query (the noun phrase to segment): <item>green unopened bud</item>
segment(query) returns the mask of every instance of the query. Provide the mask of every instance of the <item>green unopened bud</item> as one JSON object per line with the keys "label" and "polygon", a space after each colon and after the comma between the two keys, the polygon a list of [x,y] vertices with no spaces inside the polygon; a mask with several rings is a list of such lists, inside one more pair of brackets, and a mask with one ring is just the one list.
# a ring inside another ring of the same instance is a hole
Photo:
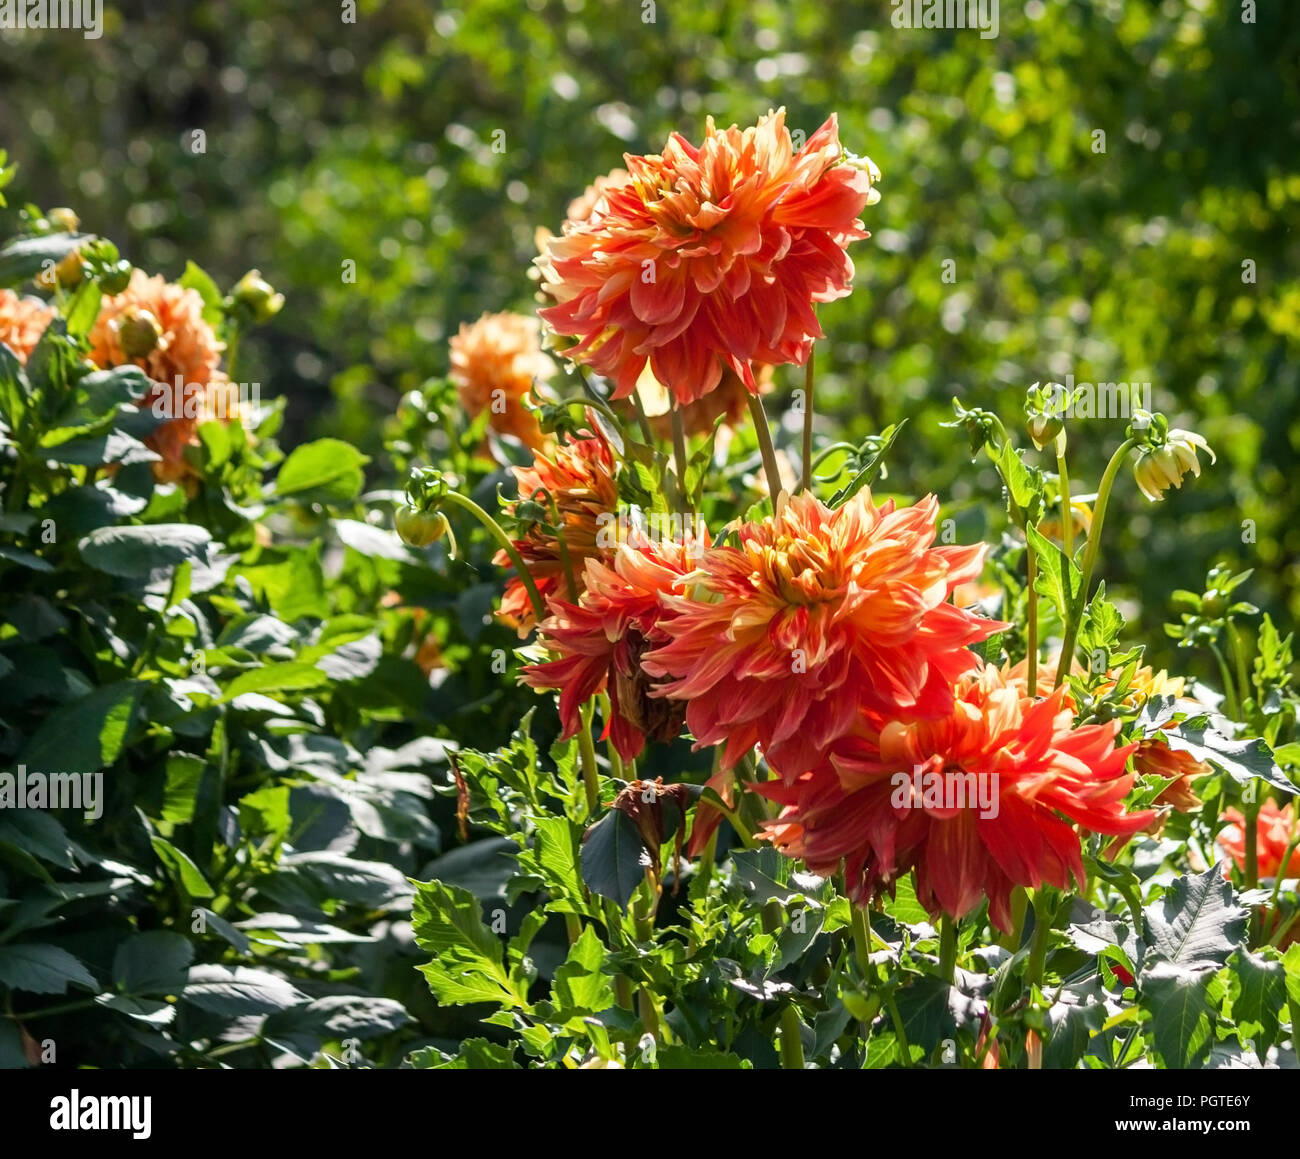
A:
{"label": "green unopened bud", "polygon": [[399,537],[407,544],[413,547],[424,548],[442,538],[449,529],[448,521],[442,513],[438,512],[423,511],[416,507],[404,504],[397,508],[395,516],[395,524]]}
{"label": "green unopened bud", "polygon": [[78,215],[72,209],[64,207],[56,207],[48,211],[45,216],[55,232],[76,233],[80,224]]}
{"label": "green unopened bud", "polygon": [[105,270],[100,277],[100,287],[105,294],[114,295],[122,293],[129,284],[133,269],[131,263],[123,259],[116,262]]}
{"label": "green unopened bud", "polygon": [[243,276],[231,291],[231,300],[236,306],[244,308],[255,322],[264,323],[276,316],[284,306],[284,296],[276,292],[272,286],[262,278],[259,270],[251,269]]}
{"label": "green unopened bud", "polygon": [[146,357],[155,350],[162,335],[162,327],[152,313],[146,310],[139,310],[119,318],[117,325],[117,334],[124,353],[129,359],[137,359]]}
{"label": "green unopened bud", "polygon": [[1025,404],[1026,428],[1037,450],[1041,451],[1056,440],[1064,428],[1063,418],[1066,407],[1066,396],[1064,388],[1060,384],[1050,383],[1045,386],[1036,383],[1028,390]]}

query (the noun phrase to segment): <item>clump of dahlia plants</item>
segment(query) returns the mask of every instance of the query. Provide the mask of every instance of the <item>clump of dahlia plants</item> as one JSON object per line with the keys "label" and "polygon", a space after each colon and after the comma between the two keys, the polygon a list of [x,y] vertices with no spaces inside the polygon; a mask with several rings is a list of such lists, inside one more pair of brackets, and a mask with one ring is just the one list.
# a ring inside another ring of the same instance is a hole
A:
{"label": "clump of dahlia plants", "polygon": [[[496,614],[522,637],[514,678],[539,692],[538,707],[499,753],[460,752],[452,786],[464,830],[506,837],[514,857],[504,896],[529,903],[504,945],[483,925],[481,899],[455,882],[429,881],[417,895],[416,937],[435,955],[424,971],[439,1002],[494,1001],[490,1023],[512,1036],[468,1042],[457,1057],[422,1051],[417,1065],[658,1066],[910,1067],[1187,1066],[1229,1056],[1268,1066],[1294,1046],[1296,1003],[1284,1018],[1281,978],[1300,978],[1296,929],[1295,720],[1290,640],[1230,593],[1246,578],[1212,571],[1205,594],[1177,593],[1187,612],[1169,634],[1214,656],[1224,679],[1217,690],[1152,670],[1103,581],[1106,518],[1116,486],[1134,486],[1153,504],[1200,472],[1204,438],[1139,410],[1116,441],[1107,422],[1077,418],[1058,387],[1028,389],[1023,439],[1001,415],[956,404],[952,423],[1000,477],[1005,522],[992,542],[955,543],[939,496],[891,494],[885,464],[908,438],[893,428],[854,446],[824,442],[815,421],[818,308],[850,292],[881,173],[842,147],[833,115],[798,148],[780,111],[745,129],[707,124],[699,146],[674,133],[659,155],[631,156],[575,200],[558,232],[540,231],[538,311],[550,353],[530,344],[531,325],[488,315],[452,340],[452,376],[467,407],[482,412],[490,388],[508,401],[484,449],[516,483],[494,515],[458,479],[428,466],[414,471],[403,512],[470,517],[494,539],[506,578]],[[1091,495],[1069,473],[1069,446],[1077,441],[1110,454]],[[1194,1033],[1171,1023],[1170,995],[1197,995]],[[770,424],[770,413],[797,383],[800,423]],[[549,968],[529,953],[546,928],[563,940]]]}

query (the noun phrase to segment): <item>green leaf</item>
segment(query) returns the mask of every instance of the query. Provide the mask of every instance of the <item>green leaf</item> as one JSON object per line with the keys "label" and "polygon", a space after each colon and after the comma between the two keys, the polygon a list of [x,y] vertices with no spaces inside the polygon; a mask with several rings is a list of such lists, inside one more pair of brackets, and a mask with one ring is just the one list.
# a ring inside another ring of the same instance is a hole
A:
{"label": "green leaf", "polygon": [[194,948],[186,936],[170,931],[152,931],[134,935],[119,945],[114,957],[112,972],[113,983],[119,992],[132,995],[179,995],[187,983],[187,971],[193,960]]}
{"label": "green leaf", "polygon": [[13,287],[34,278],[42,272],[48,262],[56,265],[69,253],[91,239],[91,235],[61,232],[34,237],[21,238],[11,241],[0,250],[0,287]]}
{"label": "green leaf", "polygon": [[1279,1033],[1278,1014],[1287,1002],[1287,978],[1285,966],[1281,961],[1254,954],[1244,949],[1238,953],[1233,974],[1240,988],[1232,1004],[1233,1016],[1239,1027],[1244,1021],[1258,1025],[1262,1049],[1260,1055],[1276,1042]]}
{"label": "green leaf", "polygon": [[1176,724],[1173,728],[1161,729],[1158,734],[1172,750],[1189,752],[1195,759],[1208,762],[1220,769],[1239,785],[1246,785],[1258,778],[1287,793],[1300,792],[1300,786],[1293,784],[1280,768],[1269,746],[1259,737],[1237,738],[1226,736],[1210,723],[1196,724],[1200,717]]}
{"label": "green leaf", "polygon": [[164,838],[155,835],[150,838],[153,850],[168,871],[173,881],[182,888],[190,898],[207,898],[215,896],[214,892],[195,863],[189,856]]}
{"label": "green leaf", "polygon": [[1153,1013],[1152,1028],[1155,1048],[1166,1067],[1184,1069],[1200,1065],[1208,1055],[1212,1037],[1212,1015],[1207,999],[1211,975],[1207,970],[1194,971],[1168,961],[1159,961],[1141,976],[1142,1005]]}
{"label": "green leaf", "polygon": [[935,1049],[944,1038],[953,1037],[958,1029],[971,1025],[985,1008],[983,1003],[969,997],[942,979],[931,975],[926,975],[914,980],[900,991],[897,998],[897,1006],[909,1045],[922,1047],[927,1053]]}
{"label": "green leaf", "polygon": [[433,961],[420,967],[438,1001],[448,1004],[489,1001],[510,1007],[527,1005],[525,996],[517,992],[504,967],[502,942],[481,920],[478,900],[466,890],[433,881],[417,884],[414,905],[413,929],[417,945],[433,955]]}
{"label": "green leaf", "polygon": [[1051,600],[1063,622],[1078,613],[1083,598],[1081,572],[1060,546],[1054,544],[1041,534],[1036,527],[1029,525],[1026,529],[1027,536],[1036,553],[1037,569],[1035,591]]}
{"label": "green leaf", "polygon": [[364,466],[370,459],[350,444],[340,440],[327,438],[303,445],[294,450],[283,465],[275,482],[275,492],[282,498],[292,497],[304,503],[348,503],[357,498],[364,484]]}
{"label": "green leaf", "polygon": [[598,1013],[612,1006],[615,1000],[611,977],[600,972],[607,950],[596,934],[594,926],[588,923],[577,941],[570,948],[565,962],[556,969],[554,981],[556,1003],[566,1012]]}
{"label": "green leaf", "polygon": [[35,771],[74,774],[96,773],[115,762],[128,734],[142,686],[139,682],[127,680],[104,685],[84,696],[51,712],[43,721],[29,741],[18,761]]}
{"label": "green leaf", "polygon": [[186,268],[179,281],[179,285],[197,292],[203,302],[202,316],[209,325],[216,326],[223,317],[222,304],[223,298],[218,288],[210,276],[193,261],[187,261]]}
{"label": "green leaf", "polygon": [[241,967],[232,968],[212,964],[192,967],[188,973],[188,982],[180,996],[182,1001],[213,1014],[236,1017],[272,1014],[307,1001],[307,997],[284,978],[263,970]]}
{"label": "green leaf", "polygon": [[85,280],[75,291],[66,310],[66,324],[69,335],[78,338],[88,335],[98,316],[103,292],[94,280]]}
{"label": "green leaf", "polygon": [[620,906],[626,906],[652,863],[635,823],[622,811],[612,809],[597,822],[587,829],[581,848],[581,868],[583,880],[592,891],[613,900]]}
{"label": "green leaf", "polygon": [[89,989],[98,989],[98,983],[76,957],[59,947],[45,944],[20,944],[16,945],[0,945],[0,983],[11,989],[43,994],[64,994],[70,984]]}
{"label": "green leaf", "polygon": [[227,703],[246,693],[264,693],[270,691],[300,691],[321,687],[329,682],[329,675],[320,668],[311,664],[296,661],[267,665],[242,672],[226,686],[220,703]]}
{"label": "green leaf", "polygon": [[1149,957],[1161,958],[1170,963],[1189,969],[1221,967],[1244,940],[1247,929],[1248,911],[1236,904],[1231,886],[1216,866],[1197,876],[1186,875],[1176,879],[1163,896],[1159,913],[1152,907],[1143,912],[1148,929]]}
{"label": "green leaf", "polygon": [[187,824],[193,819],[198,793],[206,766],[205,760],[190,754],[178,753],[168,757],[165,770],[165,780],[160,819],[176,824]]}
{"label": "green leaf", "polygon": [[86,563],[100,571],[126,578],[142,578],[159,569],[173,567],[187,560],[206,562],[212,537],[205,528],[190,524],[154,524],[146,526],[106,527],[92,532],[78,542],[78,550]]}
{"label": "green leaf", "polygon": [[753,1064],[748,1060],[726,1051],[711,1049],[700,1049],[678,1044],[660,1048],[655,1058],[659,1069],[678,1070],[692,1070],[753,1069]]}
{"label": "green leaf", "polygon": [[1105,1017],[1105,1007],[1099,1002],[1080,1004],[1058,1001],[1048,1010],[1049,1036],[1042,1060],[1044,1069],[1073,1069],[1088,1048],[1092,1035],[1101,1030]]}

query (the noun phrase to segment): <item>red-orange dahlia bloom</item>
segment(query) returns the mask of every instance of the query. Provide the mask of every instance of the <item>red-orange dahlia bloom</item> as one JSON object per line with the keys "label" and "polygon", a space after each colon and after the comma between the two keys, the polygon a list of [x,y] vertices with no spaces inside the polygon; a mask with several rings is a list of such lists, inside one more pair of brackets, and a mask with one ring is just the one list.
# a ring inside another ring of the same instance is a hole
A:
{"label": "red-orange dahlia bloom", "polygon": [[[197,444],[197,428],[205,417],[211,383],[220,382],[219,364],[223,347],[212,328],[203,318],[203,300],[195,290],[172,284],[160,276],[149,277],[137,267],[123,293],[105,299],[89,335],[91,362],[104,369],[130,364],[142,367],[156,386],[140,403],[141,409],[150,409],[161,402],[172,416],[145,438],[145,443],[163,457],[155,466],[155,476],[165,481],[174,481],[189,473],[183,457],[185,447]],[[136,353],[132,348],[131,326],[152,331],[145,353]]]}
{"label": "red-orange dahlia bloom", "polygon": [[37,298],[21,296],[8,289],[0,289],[0,341],[14,353],[20,363],[24,364],[38,343],[50,321],[55,317],[56,311]]}
{"label": "red-orange dahlia bloom", "polygon": [[[1297,820],[1293,804],[1280,808],[1272,798],[1262,801],[1257,820],[1256,842],[1258,873],[1260,877],[1274,878],[1280,875],[1284,878],[1300,877],[1300,849],[1294,850],[1283,870],[1283,858],[1290,842],[1296,835]],[[1218,835],[1217,842],[1243,873],[1246,867],[1245,818],[1237,809],[1228,808],[1223,817],[1232,824]]]}
{"label": "red-orange dahlia bloom", "polygon": [[862,707],[898,714],[939,715],[951,709],[953,681],[978,662],[966,645],[986,638],[1005,626],[945,603],[955,587],[974,578],[981,570],[984,546],[933,546],[939,502],[931,495],[914,506],[896,508],[892,499],[877,507],[865,489],[834,511],[807,492],[787,502],[778,516],[740,527],[739,546],[717,546],[703,554],[690,593],[667,598],[676,615],[664,625],[672,640],[644,658],[652,675],[676,678],[655,693],[688,701],[687,721],[699,747],[726,742],[723,765],[730,766],[757,743],[773,766],[796,774],[819,763],[830,745],[856,727]]}
{"label": "red-orange dahlia bloom", "polygon": [[614,397],[630,396],[646,363],[682,405],[713,391],[728,367],[753,391],[757,390],[750,362],[803,364],[820,330],[814,306],[847,295],[854,268],[845,251],[850,242],[867,236],[857,215],[874,199],[874,166],[846,163],[834,114],[796,153],[782,110],[762,118],[755,128],[718,130],[710,117],[699,149],[675,133],[661,155],[626,156],[628,175],[621,181],[613,174],[578,207],[585,216],[566,221],[561,237],[549,237],[541,259],[542,292],[557,303],[540,313],[556,334],[577,340],[565,353],[615,381]]}
{"label": "red-orange dahlia bloom", "polygon": [[[779,818],[769,823],[769,838],[786,854],[803,858],[814,872],[832,873],[843,862],[851,895],[860,905],[913,868],[918,899],[928,910],[962,918],[988,897],[992,922],[1005,932],[1012,929],[1010,898],[1015,885],[1065,887],[1084,880],[1079,834],[1071,823],[1102,834],[1132,834],[1150,823],[1152,812],[1125,814],[1123,800],[1135,779],[1124,767],[1134,746],[1115,747],[1119,721],[1076,728],[1062,689],[1039,701],[1026,696],[1005,672],[986,666],[958,680],[952,709],[939,720],[875,720],[836,747],[827,762],[789,784],[769,782],[755,788],[785,806]],[[943,796],[929,796],[936,785]]]}
{"label": "red-orange dahlia bloom", "polygon": [[566,739],[581,727],[579,708],[596,693],[608,690],[612,717],[604,730],[625,760],[637,756],[646,740],[669,741],[680,733],[684,716],[683,705],[648,696],[653,683],[640,664],[645,651],[666,639],[661,622],[672,614],[662,600],[694,565],[693,545],[666,541],[644,542],[637,547],[626,543],[615,551],[611,567],[593,559],[587,560],[584,589],[578,606],[554,597],[548,602],[551,614],[541,625],[541,633],[558,658],[525,668],[523,680],[532,687],[560,689],[559,709]]}
{"label": "red-orange dahlia bloom", "polygon": [[555,373],[555,365],[540,349],[540,324],[534,318],[508,312],[484,315],[473,324],[462,324],[458,333],[450,341],[450,378],[457,388],[459,400],[471,419],[487,410],[491,428],[501,434],[512,435],[531,448],[540,449],[547,441],[532,410],[525,405],[524,398],[537,379],[545,380]]}
{"label": "red-orange dahlia bloom", "polygon": [[[603,437],[587,437],[560,446],[552,452],[537,451],[532,467],[513,467],[518,486],[519,501],[536,501],[547,514],[546,522],[531,523],[514,543],[544,601],[557,592],[567,596],[567,576],[559,538],[550,525],[550,505],[553,501],[564,533],[564,544],[577,583],[582,587],[586,559],[608,557],[617,541],[604,533],[617,517],[618,494],[613,453]],[[536,624],[527,589],[518,577],[511,577],[506,586],[499,613],[503,621],[516,627],[522,637]],[[498,552],[493,561],[504,568],[513,564],[504,550]],[[518,509],[517,501],[506,510],[510,515]]]}

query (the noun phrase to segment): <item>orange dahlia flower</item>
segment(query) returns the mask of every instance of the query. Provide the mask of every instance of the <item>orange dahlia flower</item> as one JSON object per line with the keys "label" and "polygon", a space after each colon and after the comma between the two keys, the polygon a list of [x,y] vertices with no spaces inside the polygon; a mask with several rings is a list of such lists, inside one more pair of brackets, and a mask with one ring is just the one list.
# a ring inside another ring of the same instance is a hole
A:
{"label": "orange dahlia flower", "polygon": [[1135,778],[1124,767],[1134,746],[1115,747],[1119,721],[1075,728],[1061,689],[1042,701],[1028,697],[997,667],[985,666],[959,679],[950,711],[939,719],[902,721],[869,716],[862,733],[842,741],[821,766],[787,784],[768,782],[754,788],[785,806],[780,816],[768,824],[768,838],[786,854],[803,858],[814,872],[833,872],[843,861],[852,898],[862,905],[908,870],[915,869],[917,897],[929,911],[962,918],[988,897],[992,922],[1005,932],[1012,929],[1010,898],[1015,885],[1068,887],[1071,879],[1084,881],[1079,835],[1072,823],[1101,834],[1131,834],[1149,824],[1152,812],[1125,814],[1123,801]]}
{"label": "orange dahlia flower", "polygon": [[[520,499],[507,508],[507,514],[515,514],[521,501],[535,501],[546,513],[547,522],[532,522],[513,543],[524,560],[543,600],[556,593],[567,595],[567,575],[560,540],[550,523],[550,503],[555,503],[572,572],[580,588],[583,581],[585,560],[607,556],[617,542],[605,547],[605,529],[616,518],[618,494],[613,453],[604,438],[589,436],[558,447],[552,452],[537,451],[532,467],[513,467]],[[504,622],[516,627],[524,637],[536,624],[527,590],[517,576],[507,582],[499,613]],[[512,566],[508,554],[499,550],[494,560],[500,567]]]}
{"label": "orange dahlia flower", "polygon": [[868,236],[856,216],[878,196],[872,188],[875,166],[846,163],[834,114],[796,153],[782,111],[763,117],[755,128],[718,130],[710,117],[699,149],[674,133],[661,155],[625,156],[628,174],[621,182],[614,174],[578,209],[587,216],[567,220],[561,236],[549,238],[539,264],[543,292],[557,303],[540,313],[556,334],[577,340],[565,353],[615,381],[614,397],[630,396],[646,363],[680,403],[687,404],[713,391],[729,367],[751,392],[757,390],[750,362],[803,364],[820,331],[814,305],[847,295],[854,268],[845,251],[851,241]]}
{"label": "orange dahlia flower", "polygon": [[[1280,876],[1284,878],[1300,877],[1300,849],[1293,850],[1284,870],[1283,860],[1290,842],[1296,835],[1297,822],[1293,803],[1281,808],[1270,798],[1262,802],[1258,815],[1256,839],[1258,872],[1260,877],[1274,878]],[[1244,872],[1246,867],[1245,818],[1237,809],[1228,808],[1223,815],[1232,824],[1218,835],[1217,843],[1232,859],[1239,869]]]}
{"label": "orange dahlia flower", "polygon": [[621,545],[614,554],[611,567],[591,558],[586,563],[584,588],[578,605],[553,597],[549,602],[551,614],[541,625],[541,634],[559,658],[526,667],[523,678],[531,687],[560,689],[559,709],[565,738],[574,735],[581,725],[579,709],[592,695],[608,690],[612,717],[604,730],[625,760],[638,756],[646,739],[669,742],[681,732],[685,706],[649,696],[653,683],[640,662],[645,651],[666,640],[661,623],[671,614],[662,599],[694,567],[693,545],[662,541],[638,545]]}
{"label": "orange dahlia flower", "polygon": [[491,428],[501,434],[513,436],[534,450],[543,447],[547,441],[532,410],[525,405],[524,399],[537,379],[546,380],[555,373],[555,365],[540,349],[540,324],[533,318],[508,312],[484,315],[472,324],[462,324],[457,335],[450,340],[451,379],[457,388],[459,400],[471,419],[487,410]]}
{"label": "orange dahlia flower", "polygon": [[210,325],[203,318],[203,300],[196,291],[168,282],[160,276],[149,277],[137,267],[123,293],[105,299],[89,335],[91,361],[103,369],[129,364],[139,365],[156,385],[140,403],[142,410],[163,404],[171,416],[143,440],[163,457],[155,466],[155,475],[163,481],[174,481],[190,472],[183,458],[185,446],[197,444],[197,429],[207,409],[210,383],[220,382],[219,364],[223,348]]}
{"label": "orange dahlia flower", "polygon": [[20,363],[25,364],[31,353],[35,348],[49,323],[56,316],[56,311],[37,298],[19,295],[8,289],[0,289],[0,341],[12,351]]}
{"label": "orange dahlia flower", "polygon": [[957,585],[975,578],[981,568],[985,545],[933,547],[938,502],[932,495],[914,506],[896,508],[892,500],[876,507],[867,488],[833,511],[808,492],[789,501],[777,516],[740,527],[738,547],[720,546],[703,553],[689,594],[666,598],[677,614],[663,626],[673,639],[644,658],[645,669],[655,676],[675,678],[654,694],[688,701],[687,721],[699,747],[726,741],[723,764],[729,767],[757,743],[773,766],[795,773],[817,765],[830,744],[856,727],[861,708],[935,716],[951,710],[953,681],[978,662],[966,646],[1006,627],[945,602]]}

